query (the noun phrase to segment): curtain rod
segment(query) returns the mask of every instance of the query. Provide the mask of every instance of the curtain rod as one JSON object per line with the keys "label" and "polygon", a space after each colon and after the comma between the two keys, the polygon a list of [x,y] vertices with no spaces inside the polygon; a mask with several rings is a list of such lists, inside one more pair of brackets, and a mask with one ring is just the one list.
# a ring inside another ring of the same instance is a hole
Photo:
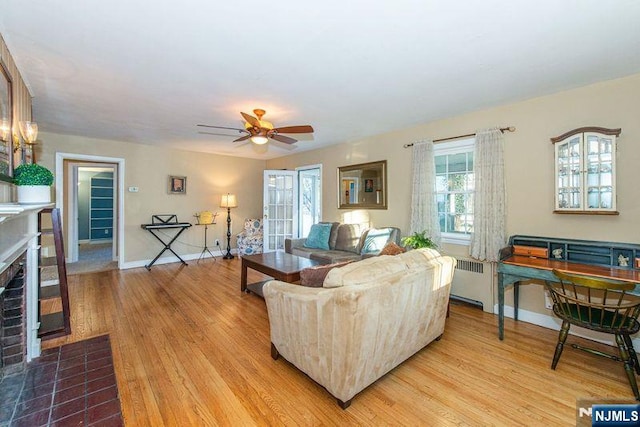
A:
{"label": "curtain rod", "polygon": [[[461,135],[450,137],[433,140],[433,143],[437,143],[444,142],[456,139],[471,137],[476,135],[476,133],[473,133],[469,134]],[[500,130],[503,134],[505,131],[514,132],[515,132],[516,128],[512,126],[501,128],[500,129]],[[413,146],[415,144],[412,143],[408,144],[404,144],[403,148],[408,148]]]}

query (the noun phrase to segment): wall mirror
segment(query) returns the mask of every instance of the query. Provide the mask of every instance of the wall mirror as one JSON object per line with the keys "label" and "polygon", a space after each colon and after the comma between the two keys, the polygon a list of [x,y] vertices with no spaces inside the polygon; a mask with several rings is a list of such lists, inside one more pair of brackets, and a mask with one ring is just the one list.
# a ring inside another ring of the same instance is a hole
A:
{"label": "wall mirror", "polygon": [[10,182],[12,182],[12,173],[13,169],[12,164],[13,161],[12,156],[13,152],[12,147],[12,127],[13,121],[12,88],[10,76],[4,64],[0,61],[0,180]]}
{"label": "wall mirror", "polygon": [[340,209],[357,209],[361,208],[372,209],[387,209],[387,173],[386,169],[387,161],[380,161],[360,164],[338,167],[338,204]]}

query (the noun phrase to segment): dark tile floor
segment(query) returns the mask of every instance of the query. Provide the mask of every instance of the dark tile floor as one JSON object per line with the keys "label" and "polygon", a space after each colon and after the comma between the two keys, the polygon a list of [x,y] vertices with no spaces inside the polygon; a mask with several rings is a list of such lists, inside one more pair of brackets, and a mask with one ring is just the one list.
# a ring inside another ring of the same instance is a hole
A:
{"label": "dark tile floor", "polygon": [[25,371],[5,378],[0,381],[0,427],[11,426],[72,426],[79,425],[102,426],[124,426],[113,365],[109,336],[105,335],[43,351],[40,357],[29,363]]}

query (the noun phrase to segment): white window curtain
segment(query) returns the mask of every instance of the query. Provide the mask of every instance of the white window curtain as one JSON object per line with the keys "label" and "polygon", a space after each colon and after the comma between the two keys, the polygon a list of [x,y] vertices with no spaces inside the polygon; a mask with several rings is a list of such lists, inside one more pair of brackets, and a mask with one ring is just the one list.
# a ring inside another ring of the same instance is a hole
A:
{"label": "white window curtain", "polygon": [[435,167],[433,141],[429,140],[414,142],[412,150],[412,196],[410,230],[411,234],[426,231],[427,236],[431,238],[439,246],[441,237],[440,228],[438,219],[435,188]]}
{"label": "white window curtain", "polygon": [[482,261],[498,261],[499,250],[505,246],[506,200],[504,173],[503,146],[503,135],[499,128],[476,131],[476,138],[474,158],[475,189],[474,196],[474,231],[471,236],[470,247],[470,256]]}

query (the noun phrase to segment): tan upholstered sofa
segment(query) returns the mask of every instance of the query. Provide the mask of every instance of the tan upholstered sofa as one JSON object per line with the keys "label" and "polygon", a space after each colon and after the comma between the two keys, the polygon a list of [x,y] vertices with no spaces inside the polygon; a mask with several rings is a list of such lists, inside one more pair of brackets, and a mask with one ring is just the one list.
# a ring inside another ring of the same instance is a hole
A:
{"label": "tan upholstered sofa", "polygon": [[431,249],[418,249],[394,256],[385,255],[354,262],[329,271],[322,288],[305,287],[279,281],[270,281],[265,284],[263,290],[268,310],[273,359],[280,355],[329,391],[343,408],[347,408],[355,395],[443,334],[451,284],[456,260]]}
{"label": "tan upholstered sofa", "polygon": [[387,242],[393,242],[400,245],[400,229],[395,227],[375,228],[368,228],[359,224],[343,224],[336,222],[331,223],[321,222],[321,224],[332,224],[328,245],[328,249],[309,248],[305,246],[306,238],[293,239],[285,238],[285,252],[298,256],[309,258],[324,264],[360,259],[377,255]]}

